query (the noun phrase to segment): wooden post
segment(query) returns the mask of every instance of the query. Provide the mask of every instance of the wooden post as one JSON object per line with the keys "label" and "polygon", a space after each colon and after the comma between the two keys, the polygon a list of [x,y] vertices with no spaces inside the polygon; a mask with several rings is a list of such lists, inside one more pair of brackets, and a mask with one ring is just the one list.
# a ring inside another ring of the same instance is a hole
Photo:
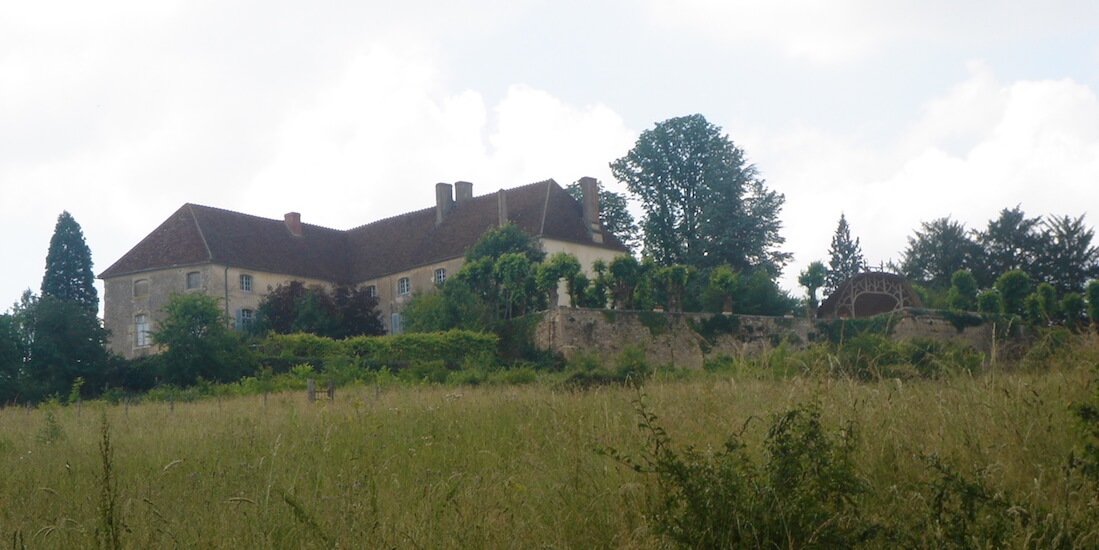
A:
{"label": "wooden post", "polygon": [[308,377],[307,382],[307,396],[310,403],[314,402],[316,398],[315,392],[315,388],[314,379]]}
{"label": "wooden post", "polygon": [[328,384],[327,395],[330,401],[334,401],[335,387],[334,380],[329,377]]}

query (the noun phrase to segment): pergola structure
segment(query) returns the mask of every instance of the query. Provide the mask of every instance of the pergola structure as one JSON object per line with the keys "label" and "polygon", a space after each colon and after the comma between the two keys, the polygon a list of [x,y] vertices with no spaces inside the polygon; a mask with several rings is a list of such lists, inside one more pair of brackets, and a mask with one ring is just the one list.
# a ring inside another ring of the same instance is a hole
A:
{"label": "pergola structure", "polygon": [[845,281],[822,303],[817,312],[817,317],[832,317],[853,318],[868,317],[905,308],[923,307],[922,302],[908,281],[903,277],[892,273],[876,272],[867,272],[855,275]]}

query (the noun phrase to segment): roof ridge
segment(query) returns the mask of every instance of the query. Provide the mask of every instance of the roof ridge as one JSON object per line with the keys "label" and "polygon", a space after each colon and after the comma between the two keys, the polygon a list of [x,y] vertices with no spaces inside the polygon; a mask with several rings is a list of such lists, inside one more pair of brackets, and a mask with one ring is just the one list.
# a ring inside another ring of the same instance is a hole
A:
{"label": "roof ridge", "polygon": [[201,225],[195,215],[194,210],[195,205],[188,203],[187,205],[188,212],[203,244],[208,261],[213,261],[213,255]]}
{"label": "roof ridge", "polygon": [[[253,218],[259,220],[274,222],[279,223],[284,221],[277,218],[270,218],[253,214],[223,208],[191,203],[186,203],[185,206],[192,208],[197,208],[214,211],[222,213]],[[302,226],[310,226],[315,228],[327,230],[335,232],[344,232],[348,231],[321,225],[306,222],[302,222]]]}

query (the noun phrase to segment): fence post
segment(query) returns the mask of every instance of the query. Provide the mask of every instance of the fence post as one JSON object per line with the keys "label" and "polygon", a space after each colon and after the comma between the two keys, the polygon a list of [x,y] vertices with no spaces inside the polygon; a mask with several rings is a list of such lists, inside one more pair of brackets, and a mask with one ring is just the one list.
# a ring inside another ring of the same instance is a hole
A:
{"label": "fence post", "polygon": [[332,378],[328,378],[328,384],[327,395],[330,401],[334,401],[335,387],[334,381]]}
{"label": "fence post", "polygon": [[313,378],[307,378],[307,392],[308,400],[310,403],[314,402],[316,397],[315,392],[315,386]]}

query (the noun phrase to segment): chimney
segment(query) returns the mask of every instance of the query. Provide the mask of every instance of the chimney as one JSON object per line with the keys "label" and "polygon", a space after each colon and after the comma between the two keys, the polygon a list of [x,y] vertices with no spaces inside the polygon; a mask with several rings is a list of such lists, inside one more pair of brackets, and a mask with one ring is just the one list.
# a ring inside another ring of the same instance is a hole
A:
{"label": "chimney", "polygon": [[452,197],[452,185],[447,183],[436,183],[436,225],[440,225],[454,206],[454,201]]}
{"label": "chimney", "polygon": [[595,178],[589,177],[582,177],[579,181],[582,193],[583,220],[587,231],[593,242],[603,243],[602,227],[600,219],[598,191],[599,184]]}
{"label": "chimney", "polygon": [[459,181],[454,184],[455,189],[456,201],[459,204],[467,200],[472,199],[473,195],[473,191],[472,189],[473,185],[471,182],[463,181]]}
{"label": "chimney", "polygon": [[508,218],[507,205],[506,192],[504,189],[500,189],[497,194],[498,198],[499,224],[500,228],[508,223]]}
{"label": "chimney", "polygon": [[296,212],[289,212],[284,215],[284,223],[294,237],[300,237],[303,235],[301,222],[300,213]]}

